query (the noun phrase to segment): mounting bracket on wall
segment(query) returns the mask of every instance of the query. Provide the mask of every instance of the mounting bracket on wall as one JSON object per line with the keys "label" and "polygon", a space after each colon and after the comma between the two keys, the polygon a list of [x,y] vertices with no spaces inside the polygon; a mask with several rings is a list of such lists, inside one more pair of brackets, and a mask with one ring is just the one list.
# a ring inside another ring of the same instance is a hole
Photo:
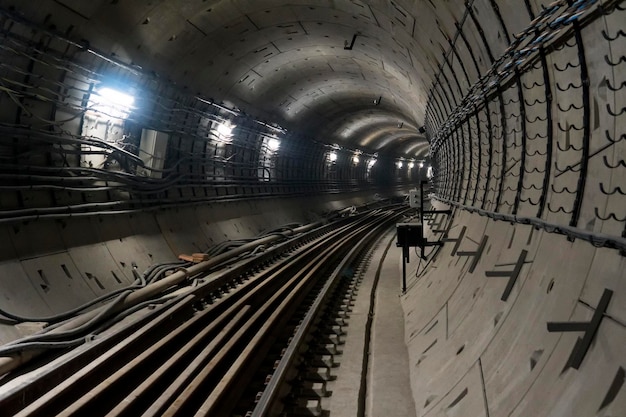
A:
{"label": "mounting bracket on wall", "polygon": [[486,271],[485,274],[488,277],[500,277],[509,278],[508,282],[502,295],[501,298],[502,301],[507,301],[518,278],[522,268],[526,261],[526,258],[529,252],[523,249],[518,258],[512,271],[506,271],[494,270]]}
{"label": "mounting bracket on wall", "polygon": [[424,231],[423,227],[425,214],[439,214],[452,215],[452,210],[424,210],[423,200],[424,190],[424,185],[427,181],[420,181],[420,204],[419,215],[420,221],[412,223],[400,223],[396,224],[397,234],[397,238],[396,247],[402,247],[403,266],[402,285],[402,293],[406,293],[406,264],[410,262],[409,257],[410,252],[409,247],[419,247],[421,250],[421,258],[425,259],[424,251],[426,247],[439,246],[443,246],[444,241],[428,241],[424,235]]}
{"label": "mounting bracket on wall", "polygon": [[355,44],[357,37],[359,34],[360,33],[355,33],[357,34],[354,34],[352,39],[351,42],[347,41],[347,39],[344,43],[344,50],[352,50]]}
{"label": "mounting bracket on wall", "polygon": [[600,300],[590,322],[547,322],[547,328],[548,332],[584,332],[584,337],[578,338],[565,366],[564,370],[570,367],[578,370],[586,354],[590,347],[594,337],[598,330],[603,317],[607,309],[614,291],[605,288]]}
{"label": "mounting bracket on wall", "polygon": [[[450,216],[452,213],[452,209],[444,210],[424,210],[424,198],[423,200],[424,192],[424,185],[428,183],[427,181],[420,181],[420,208],[419,213],[420,217],[420,221],[423,225],[424,221],[425,215],[442,214]],[[424,239],[426,246],[443,246],[443,241],[431,242],[427,242],[425,238]]]}
{"label": "mounting bracket on wall", "polygon": [[489,237],[488,235],[484,235],[476,250],[470,251],[458,251],[457,256],[461,257],[466,256],[472,258],[472,262],[468,270],[469,273],[473,273],[479,262],[481,258]]}

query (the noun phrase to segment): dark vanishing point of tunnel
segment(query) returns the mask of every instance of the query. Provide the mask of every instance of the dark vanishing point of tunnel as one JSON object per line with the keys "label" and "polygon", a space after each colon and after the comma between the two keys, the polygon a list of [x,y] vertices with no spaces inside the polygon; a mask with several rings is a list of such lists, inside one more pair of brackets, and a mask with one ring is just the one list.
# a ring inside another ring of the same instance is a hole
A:
{"label": "dark vanishing point of tunnel", "polygon": [[[400,249],[392,247],[374,259],[398,286],[397,315],[402,341],[387,344],[402,350],[403,397],[417,416],[626,416],[626,261],[626,2],[619,0],[294,0],[91,0],[0,1],[0,343],[7,346],[42,329],[44,320],[132,285],[142,273],[176,261],[180,254],[214,253],[273,230],[282,232],[338,214],[345,215],[426,186],[430,194],[422,196],[433,213],[423,219],[428,240],[441,243],[422,259],[411,254],[405,291],[400,294]],[[377,382],[367,388],[368,395],[393,401],[396,385]],[[18,366],[14,355],[0,358],[0,374]],[[384,345],[369,358],[374,364],[386,361]],[[398,256],[391,269],[383,269],[384,257]],[[370,400],[368,413],[379,412],[377,400]],[[8,390],[0,377],[0,403]],[[388,299],[380,296],[375,307],[384,309]],[[372,344],[384,340],[374,330]]]}

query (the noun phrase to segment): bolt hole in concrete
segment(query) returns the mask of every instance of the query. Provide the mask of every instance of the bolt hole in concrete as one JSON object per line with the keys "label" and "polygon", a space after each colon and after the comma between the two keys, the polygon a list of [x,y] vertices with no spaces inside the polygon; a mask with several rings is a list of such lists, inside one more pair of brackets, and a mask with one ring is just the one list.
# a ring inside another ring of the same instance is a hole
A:
{"label": "bolt hole in concrete", "polygon": [[494,318],[494,328],[497,325],[503,314],[503,312],[499,312]]}
{"label": "bolt hole in concrete", "polygon": [[422,355],[419,359],[417,363],[416,362],[416,366],[419,366],[424,359],[426,359],[427,355]]}
{"label": "bolt hole in concrete", "polygon": [[530,367],[531,371],[533,370],[543,353],[544,351],[543,349],[539,349],[534,351],[530,358]]}
{"label": "bolt hole in concrete", "polygon": [[455,407],[468,393],[468,388],[465,388],[454,401],[452,401],[448,407],[448,409]]}
{"label": "bolt hole in concrete", "polygon": [[73,278],[66,265],[65,264],[61,264],[61,267],[67,277],[67,278],[72,279],[74,279]]}
{"label": "bolt hole in concrete", "polygon": [[438,397],[436,395],[432,395],[428,397],[425,402],[424,407],[425,408],[435,399]]}
{"label": "bolt hole in concrete", "polygon": [[456,353],[456,355],[458,355],[463,352],[464,348],[465,348],[465,344],[461,346]]}
{"label": "bolt hole in concrete", "polygon": [[547,290],[548,295],[552,290],[555,282],[554,278],[553,280],[552,278],[548,285]]}

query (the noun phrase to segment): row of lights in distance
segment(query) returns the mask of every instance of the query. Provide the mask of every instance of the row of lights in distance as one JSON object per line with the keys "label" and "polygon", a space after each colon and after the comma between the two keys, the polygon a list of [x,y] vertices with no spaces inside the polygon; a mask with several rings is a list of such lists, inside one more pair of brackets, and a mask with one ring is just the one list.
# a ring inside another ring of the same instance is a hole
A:
{"label": "row of lights in distance", "polygon": [[[216,129],[219,138],[223,140],[228,139],[232,137],[232,131],[237,127],[229,122],[219,123]],[[270,151],[275,152],[280,148],[280,140],[274,135],[267,138],[266,145]]]}
{"label": "row of lights in distance", "polygon": [[[132,110],[135,100],[134,96],[116,89],[108,87],[104,87],[98,89],[94,95],[90,99],[90,108],[95,111],[110,116],[108,117],[119,119],[127,119]],[[216,129],[219,139],[226,140],[231,139],[233,130],[236,126],[227,121],[218,125]],[[266,145],[270,151],[276,152],[280,147],[280,141],[275,135],[266,140]]]}
{"label": "row of lights in distance", "polygon": [[[415,167],[415,163],[414,161],[410,161],[407,166],[408,166],[409,169],[413,169]],[[398,161],[397,164],[396,163],[398,169],[401,169],[404,165],[403,161]],[[424,162],[422,161],[418,162],[419,168],[423,168],[424,166]]]}
{"label": "row of lights in distance", "polygon": [[[335,151],[331,151],[328,155],[328,157],[329,161],[333,163],[337,161],[338,156],[336,152]],[[356,165],[360,163],[360,152],[356,152],[353,156],[352,158],[352,162]],[[368,161],[368,168],[370,168],[374,166],[376,162],[376,158],[373,158]]]}
{"label": "row of lights in distance", "polygon": [[[124,119],[128,117],[135,100],[133,96],[129,94],[107,87],[105,87],[98,90],[96,95],[91,100],[91,107],[96,111],[107,114],[112,117]],[[218,124],[216,130],[220,139],[227,140],[232,137],[232,133],[236,126],[227,121]],[[270,151],[275,152],[280,148],[280,141],[275,135],[268,138],[266,142],[266,146]],[[331,151],[328,156],[330,162],[336,162],[338,157],[336,151]],[[356,151],[352,159],[353,163],[356,165],[360,163],[360,151]],[[372,168],[376,163],[376,158],[373,158],[368,161],[368,168]],[[403,162],[402,159],[396,163],[399,170],[403,167]],[[416,164],[412,161],[408,163],[408,169],[413,169]],[[424,162],[419,162],[419,168],[424,168]]]}

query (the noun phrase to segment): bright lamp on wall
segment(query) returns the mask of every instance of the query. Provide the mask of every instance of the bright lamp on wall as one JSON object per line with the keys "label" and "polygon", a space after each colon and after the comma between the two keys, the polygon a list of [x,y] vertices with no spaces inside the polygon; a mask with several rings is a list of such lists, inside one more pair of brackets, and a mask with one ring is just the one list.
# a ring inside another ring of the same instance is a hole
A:
{"label": "bright lamp on wall", "polygon": [[226,122],[218,125],[216,130],[218,134],[224,137],[230,137],[235,126],[229,123],[230,122]]}
{"label": "bright lamp on wall", "polygon": [[117,119],[126,119],[129,115],[132,109],[135,99],[132,95],[126,93],[109,87],[104,87],[97,90],[95,94],[90,99],[90,107],[96,111]]}
{"label": "bright lamp on wall", "polygon": [[271,137],[267,142],[267,146],[270,151],[277,152],[280,147],[280,141],[275,137]]}

